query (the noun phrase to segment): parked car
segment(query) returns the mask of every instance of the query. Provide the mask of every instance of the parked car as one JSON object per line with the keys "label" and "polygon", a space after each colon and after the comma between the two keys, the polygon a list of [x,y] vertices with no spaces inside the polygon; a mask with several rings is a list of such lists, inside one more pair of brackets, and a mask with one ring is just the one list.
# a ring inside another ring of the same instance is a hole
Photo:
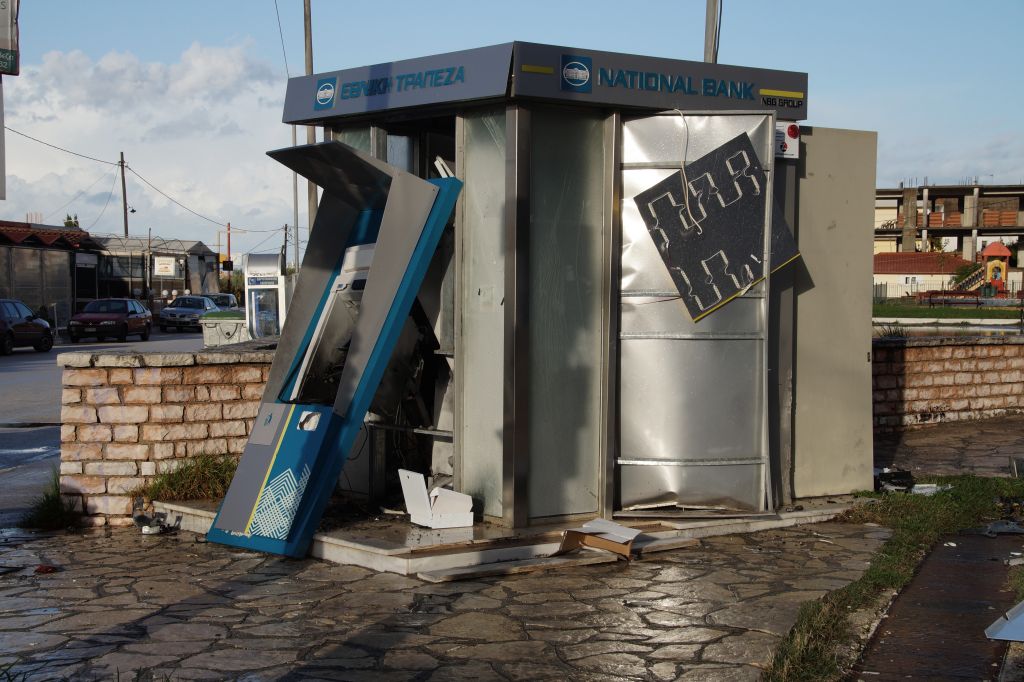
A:
{"label": "parked car", "polygon": [[52,330],[48,322],[35,314],[21,301],[9,299],[0,299],[0,355],[8,355],[17,347],[31,346],[38,352],[48,352],[53,346],[54,341]]}
{"label": "parked car", "polygon": [[240,310],[237,300],[234,294],[222,293],[216,294],[209,294],[205,297],[210,298],[221,311],[235,311]]}
{"label": "parked car", "polygon": [[88,303],[82,311],[71,318],[68,327],[68,336],[71,343],[77,343],[82,337],[95,337],[99,342],[110,336],[124,342],[129,335],[139,335],[142,341],[148,340],[152,329],[152,314],[145,306],[133,299],[110,298],[94,300]]}
{"label": "parked car", "polygon": [[187,295],[178,297],[160,311],[158,322],[161,331],[165,331],[169,328],[181,329],[190,327],[201,331],[200,318],[205,314],[219,309],[210,298],[206,296]]}

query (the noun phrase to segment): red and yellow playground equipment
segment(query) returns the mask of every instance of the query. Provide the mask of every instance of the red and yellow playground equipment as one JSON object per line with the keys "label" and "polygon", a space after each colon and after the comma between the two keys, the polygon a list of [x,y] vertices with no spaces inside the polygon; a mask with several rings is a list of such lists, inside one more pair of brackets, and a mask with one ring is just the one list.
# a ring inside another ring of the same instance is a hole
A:
{"label": "red and yellow playground equipment", "polygon": [[1002,242],[993,242],[985,247],[980,254],[985,275],[985,284],[991,285],[995,290],[997,296],[1002,297],[1005,293],[1005,282],[1009,267],[1010,251]]}

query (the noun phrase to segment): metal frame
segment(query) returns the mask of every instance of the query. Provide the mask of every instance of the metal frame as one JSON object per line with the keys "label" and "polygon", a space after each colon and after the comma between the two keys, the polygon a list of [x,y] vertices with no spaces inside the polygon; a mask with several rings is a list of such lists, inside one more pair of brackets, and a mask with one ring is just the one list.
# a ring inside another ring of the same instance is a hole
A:
{"label": "metal frame", "polygon": [[621,272],[622,226],[621,221],[622,179],[620,170],[622,158],[622,114],[616,110],[605,119],[604,143],[605,175],[604,179],[605,209],[605,248],[606,278],[601,289],[605,303],[602,323],[607,340],[602,361],[603,384],[602,419],[605,426],[601,436],[600,450],[598,514],[610,520],[617,505],[619,438],[619,347],[621,312]]}
{"label": "metal frame", "polygon": [[[465,353],[462,347],[462,313],[464,306],[462,281],[465,255],[463,243],[465,216],[465,192],[461,192],[456,202],[454,223],[455,239],[453,263],[454,269],[454,375],[453,380],[454,400],[453,430],[456,435],[453,440],[453,481],[454,489],[460,491],[464,489],[464,479],[463,460],[464,454],[462,437],[464,424],[464,402]],[[455,117],[455,166],[453,170],[456,177],[465,182],[466,157],[465,152],[465,118],[461,115]]]}
{"label": "metal frame", "polygon": [[513,527],[525,527],[528,523],[529,416],[529,300],[527,288],[529,277],[530,179],[530,111],[522,106],[511,104],[506,106],[505,277],[505,336],[504,351],[505,371],[503,391],[504,415],[502,482],[502,524]]}

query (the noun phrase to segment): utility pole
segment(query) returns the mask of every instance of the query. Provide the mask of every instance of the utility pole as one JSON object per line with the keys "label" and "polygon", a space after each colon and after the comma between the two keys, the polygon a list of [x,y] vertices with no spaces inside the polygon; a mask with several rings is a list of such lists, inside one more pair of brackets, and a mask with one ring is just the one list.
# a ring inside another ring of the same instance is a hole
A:
{"label": "utility pole", "polygon": [[[305,59],[305,72],[307,76],[313,74],[313,63],[311,17],[311,0],[304,0]],[[308,211],[309,229],[311,230],[314,222],[318,204],[316,184],[308,180]],[[313,145],[316,141],[315,126],[307,126],[307,143]]]}
{"label": "utility pole", "polygon": [[718,57],[719,16],[721,0],[706,0],[706,16],[704,50],[704,61],[708,63],[717,63]]}
{"label": "utility pole", "polygon": [[152,230],[151,226],[148,231],[146,258],[146,263],[144,272],[145,280],[145,297],[147,301],[152,301]]}
{"label": "utility pole", "polygon": [[229,221],[226,225],[227,252],[227,260],[231,260],[231,226]]}
{"label": "utility pole", "polygon": [[[295,245],[295,271],[297,275],[300,266],[299,249],[299,225],[298,200],[298,178],[297,173],[293,171],[293,222]],[[296,125],[291,125],[292,142],[292,146],[295,147],[297,143]]]}
{"label": "utility pole", "polygon": [[124,155],[122,151],[120,154],[120,167],[122,190],[123,212],[124,234],[126,238],[129,236],[128,227],[128,206],[126,197],[125,164]]}

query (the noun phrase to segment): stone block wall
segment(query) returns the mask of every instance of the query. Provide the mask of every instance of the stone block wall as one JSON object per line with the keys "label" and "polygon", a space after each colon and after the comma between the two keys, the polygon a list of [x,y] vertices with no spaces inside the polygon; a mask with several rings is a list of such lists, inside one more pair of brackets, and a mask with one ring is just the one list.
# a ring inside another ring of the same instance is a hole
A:
{"label": "stone block wall", "polygon": [[949,421],[973,420],[1024,412],[1024,338],[1012,336],[994,337],[920,337],[904,339],[875,339],[873,345],[873,392],[874,422],[876,433],[907,427]]}
{"label": "stone block wall", "polygon": [[58,362],[63,368],[60,475],[62,493],[79,504],[89,525],[130,525],[132,501],[128,493],[152,477],[178,466],[184,460],[201,454],[238,455],[243,450],[259,406],[273,355],[272,346],[254,342],[193,353],[76,352],[59,354]]}

